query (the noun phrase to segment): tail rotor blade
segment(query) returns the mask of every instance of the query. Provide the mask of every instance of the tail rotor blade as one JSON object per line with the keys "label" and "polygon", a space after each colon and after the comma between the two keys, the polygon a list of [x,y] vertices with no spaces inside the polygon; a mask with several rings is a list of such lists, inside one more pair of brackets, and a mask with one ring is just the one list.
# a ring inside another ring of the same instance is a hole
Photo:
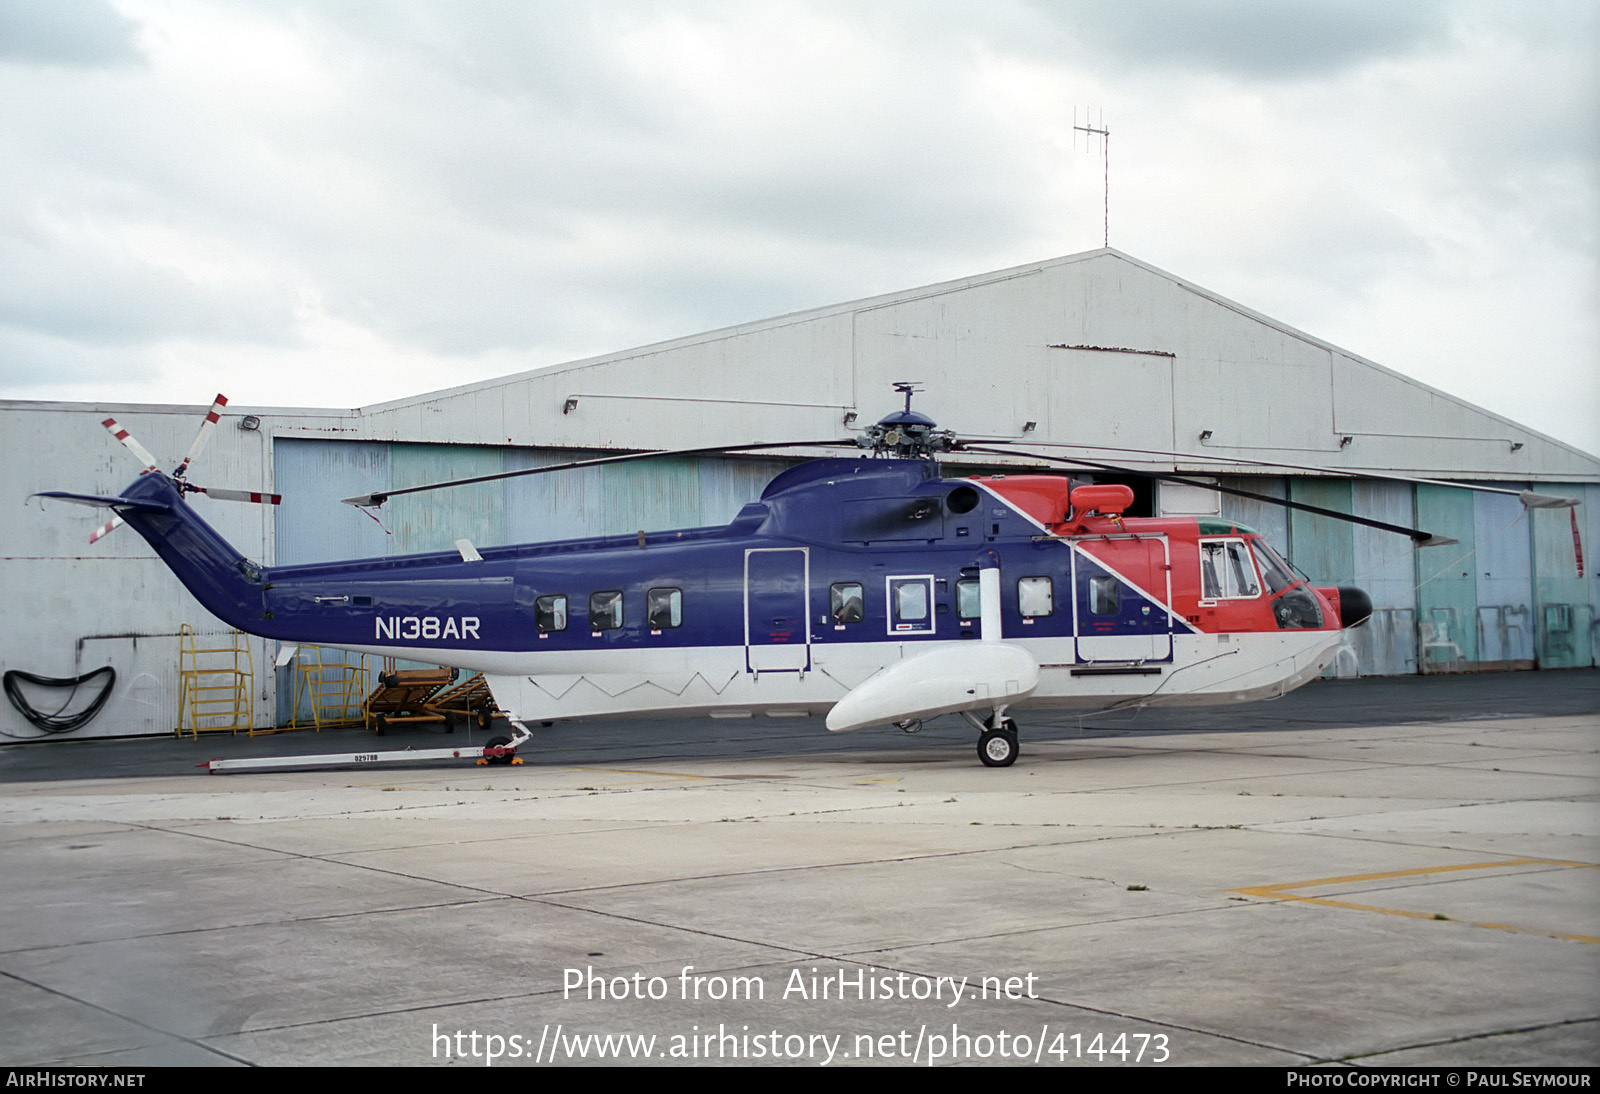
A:
{"label": "tail rotor blade", "polygon": [[199,487],[190,485],[184,488],[201,493],[218,500],[251,502],[260,504],[279,505],[283,497],[279,494],[232,489]]}
{"label": "tail rotor blade", "polygon": [[112,418],[107,418],[101,423],[113,436],[133,453],[135,457],[143,463],[147,471],[157,469],[157,463],[155,457],[123,427]]}
{"label": "tail rotor blade", "polygon": [[228,401],[225,396],[219,393],[202,423],[185,457],[174,473],[173,478],[182,478],[193,461],[197,458],[208,442],[219,420],[221,410],[226,407]]}
{"label": "tail rotor blade", "polygon": [[121,525],[125,523],[122,517],[117,516],[110,521],[93,532],[88,539],[91,545],[97,542]]}

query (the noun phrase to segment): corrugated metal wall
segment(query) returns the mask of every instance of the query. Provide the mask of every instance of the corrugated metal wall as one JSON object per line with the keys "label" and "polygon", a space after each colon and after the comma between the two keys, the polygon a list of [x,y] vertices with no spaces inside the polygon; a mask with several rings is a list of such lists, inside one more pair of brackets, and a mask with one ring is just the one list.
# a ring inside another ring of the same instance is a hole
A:
{"label": "corrugated metal wall", "polygon": [[1473,495],[1475,556],[1471,568],[1475,581],[1475,639],[1479,662],[1501,663],[1509,667],[1532,667],[1534,656],[1533,600],[1531,546],[1527,514],[1517,497],[1479,493]]}
{"label": "corrugated metal wall", "polygon": [[1416,487],[1417,525],[1430,532],[1460,541],[1454,544],[1416,549],[1418,593],[1419,665],[1424,672],[1479,661],[1476,637],[1477,584],[1475,575],[1476,531],[1474,496],[1471,492],[1423,484]]}
{"label": "corrugated metal wall", "polygon": [[278,510],[276,565],[453,549],[456,539],[467,538],[479,547],[726,523],[789,463],[777,460],[698,457],[674,457],[601,466],[446,489],[391,499],[373,516],[340,502],[341,497],[584,459],[611,453],[558,450],[331,441],[281,438],[275,442],[275,481],[285,500]]}
{"label": "corrugated metal wall", "polygon": [[[1354,564],[1352,584],[1366,591],[1373,602],[1373,616],[1349,638],[1362,675],[1397,675],[1417,672],[1417,641],[1415,581],[1416,553],[1409,538],[1359,525],[1350,525]],[[1414,502],[1411,484],[1371,480],[1351,483],[1351,511],[1355,515],[1408,527],[1414,526]]]}
{"label": "corrugated metal wall", "polygon": [[[1540,666],[1547,668],[1578,667],[1595,663],[1594,635],[1595,603],[1592,561],[1586,550],[1584,577],[1578,577],[1571,510],[1534,510],[1533,516],[1533,564],[1536,597],[1536,638]],[[1592,538],[1583,546],[1592,550]]]}
{"label": "corrugated metal wall", "polygon": [[[1330,674],[1381,675],[1539,667],[1556,668],[1600,665],[1600,585],[1593,570],[1600,534],[1600,487],[1552,486],[1545,492],[1583,497],[1578,513],[1579,545],[1574,544],[1572,510],[1525,510],[1516,497],[1427,484],[1311,478],[1280,479],[1237,477],[1221,483],[1397,524],[1418,527],[1460,541],[1450,545],[1415,549],[1401,536],[1224,495],[1222,514],[1259,530],[1317,584],[1355,584],[1372,596],[1373,619],[1353,633]],[[1578,573],[1578,546],[1584,553],[1583,574]]]}

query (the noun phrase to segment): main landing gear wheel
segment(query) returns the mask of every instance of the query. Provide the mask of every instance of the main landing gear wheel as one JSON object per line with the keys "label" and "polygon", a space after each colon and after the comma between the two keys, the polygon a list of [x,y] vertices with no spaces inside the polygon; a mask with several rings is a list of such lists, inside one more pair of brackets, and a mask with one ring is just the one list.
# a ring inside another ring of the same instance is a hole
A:
{"label": "main landing gear wheel", "polygon": [[1020,751],[1015,722],[1007,718],[1000,729],[986,729],[981,733],[977,747],[979,758],[986,767],[1006,767],[1014,763]]}

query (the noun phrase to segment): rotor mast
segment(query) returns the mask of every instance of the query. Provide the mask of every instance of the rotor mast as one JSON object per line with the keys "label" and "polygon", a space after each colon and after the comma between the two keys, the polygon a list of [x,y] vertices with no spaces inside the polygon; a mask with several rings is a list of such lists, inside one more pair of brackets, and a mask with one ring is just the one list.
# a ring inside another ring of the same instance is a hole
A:
{"label": "rotor mast", "polygon": [[911,409],[912,396],[923,387],[919,382],[902,381],[893,383],[895,391],[905,396],[904,410],[889,414],[867,429],[857,440],[858,446],[871,449],[875,456],[912,459],[932,459],[936,453],[952,451],[957,444],[953,431],[939,430],[932,418]]}

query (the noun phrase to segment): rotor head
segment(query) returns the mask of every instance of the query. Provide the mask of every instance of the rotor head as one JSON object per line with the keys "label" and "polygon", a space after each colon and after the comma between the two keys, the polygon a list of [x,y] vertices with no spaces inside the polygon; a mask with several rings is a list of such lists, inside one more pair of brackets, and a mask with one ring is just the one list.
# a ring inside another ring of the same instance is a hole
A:
{"label": "rotor head", "polygon": [[952,431],[938,429],[936,423],[926,415],[912,410],[909,403],[918,386],[910,382],[895,383],[895,390],[905,396],[905,407],[884,417],[865,431],[857,440],[859,447],[872,449],[875,455],[903,458],[932,458],[934,453],[950,451],[955,447],[956,437]]}

